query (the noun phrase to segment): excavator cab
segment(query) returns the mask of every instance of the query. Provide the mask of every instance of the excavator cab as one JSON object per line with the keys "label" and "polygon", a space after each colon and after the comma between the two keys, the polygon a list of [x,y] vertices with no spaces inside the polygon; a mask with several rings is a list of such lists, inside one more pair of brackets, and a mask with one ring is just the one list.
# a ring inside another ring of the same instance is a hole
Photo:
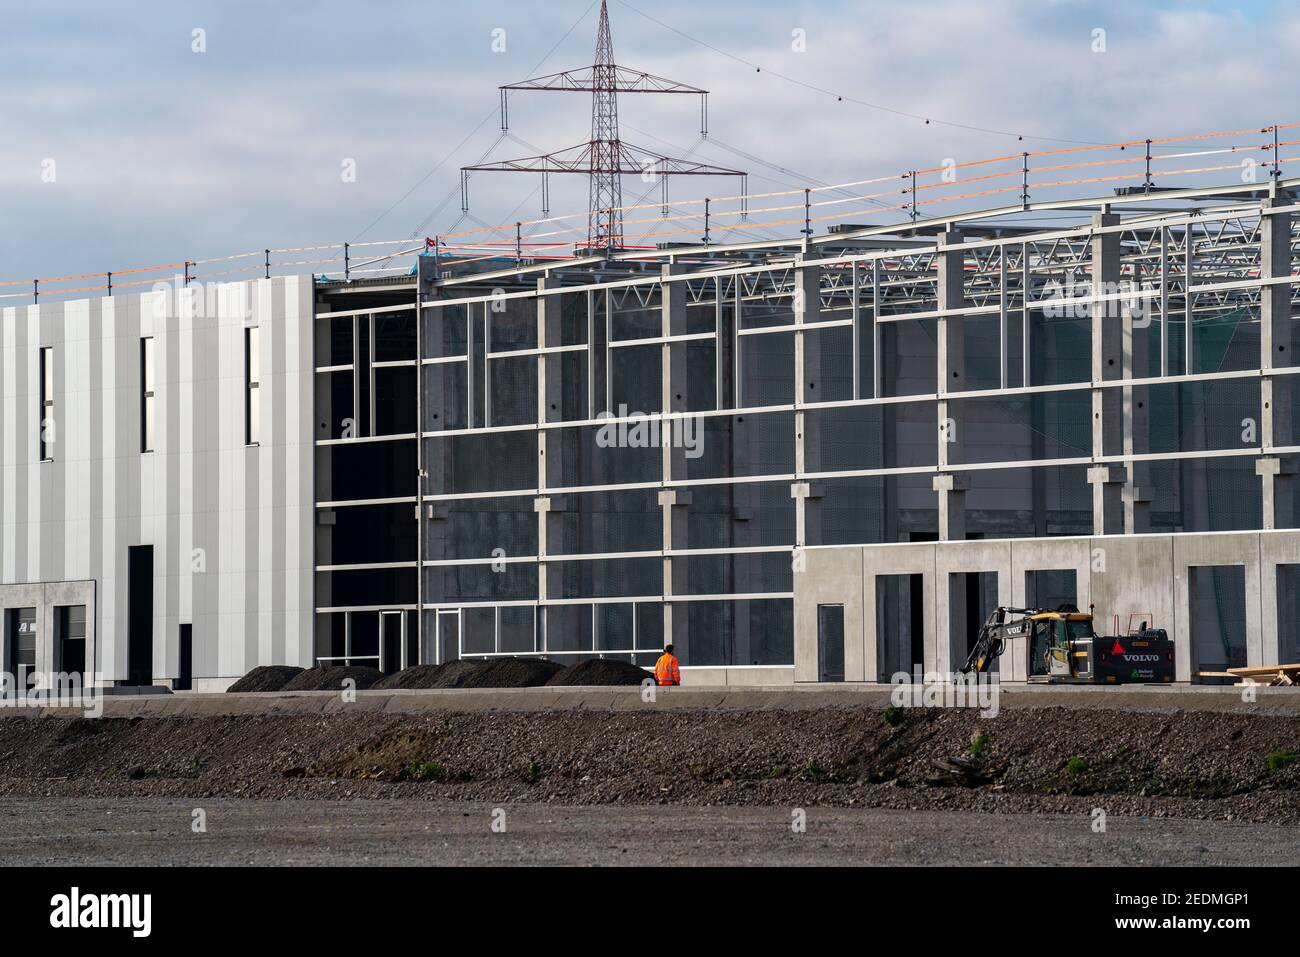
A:
{"label": "excavator cab", "polygon": [[1093,638],[1091,615],[1080,613],[1072,606],[1063,606],[1054,612],[1038,612],[1030,617],[1032,630],[1029,651],[1028,673],[1031,678],[1061,679],[1083,677],[1090,673],[1090,656],[1088,648]]}
{"label": "excavator cab", "polygon": [[1046,618],[1031,619],[1030,625],[1031,631],[1030,636],[1028,662],[1028,673],[1030,677],[1046,677],[1049,673],[1048,665],[1055,640],[1053,622]]}

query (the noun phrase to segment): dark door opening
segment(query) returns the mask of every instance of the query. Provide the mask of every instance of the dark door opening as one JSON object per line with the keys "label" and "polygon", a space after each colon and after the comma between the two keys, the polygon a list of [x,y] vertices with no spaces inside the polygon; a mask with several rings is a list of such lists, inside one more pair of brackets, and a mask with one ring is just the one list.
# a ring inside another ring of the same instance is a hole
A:
{"label": "dark door opening", "polygon": [[36,665],[37,635],[36,607],[12,609],[8,611],[6,624],[7,632],[8,657],[7,666],[14,678],[21,693],[25,693],[32,684]]}
{"label": "dark door opening", "polygon": [[[954,656],[954,667],[958,667],[965,661],[980,630],[990,613],[998,604],[998,576],[996,572],[963,572],[951,574],[949,579],[950,643]],[[992,668],[997,669],[998,665],[996,659]]]}
{"label": "dark door opening", "polygon": [[912,670],[924,669],[925,656],[924,647],[924,576],[920,574],[909,575],[909,614],[910,658]]}
{"label": "dark door opening", "polygon": [[128,546],[128,654],[127,683],[136,686],[153,684],[153,545]]}
{"label": "dark door opening", "polygon": [[176,690],[191,690],[192,686],[193,653],[192,640],[192,624],[180,624],[179,629],[179,662],[178,675],[174,686]]}
{"label": "dark door opening", "polygon": [[845,678],[844,619],[844,605],[818,605],[818,662],[819,682],[843,682]]}
{"label": "dark door opening", "polygon": [[438,664],[458,659],[460,654],[459,635],[459,623],[460,617],[458,611],[444,611],[440,610],[437,614],[437,641],[439,657]]}
{"label": "dark door opening", "polygon": [[899,673],[912,675],[924,666],[924,575],[919,574],[876,575],[876,629],[878,681],[892,682]]}
{"label": "dark door opening", "polygon": [[56,630],[56,646],[58,653],[55,670],[67,674],[83,675],[86,670],[86,605],[57,606],[55,618]]}
{"label": "dark door opening", "polygon": [[[1077,572],[1073,569],[1039,569],[1026,572],[1026,603],[1028,607],[1054,611],[1062,605],[1073,605],[1078,608]],[[1104,633],[1106,625],[1097,622],[1098,633]]]}
{"label": "dark door opening", "polygon": [[378,668],[381,663],[380,656],[380,613],[371,611],[356,611],[349,613],[350,623],[350,648],[347,652],[344,664],[348,666],[358,665]]}
{"label": "dark door opening", "polygon": [[420,641],[418,612],[410,611],[403,613],[407,624],[406,641],[406,663],[408,667],[420,663]]}
{"label": "dark door opening", "polygon": [[382,671],[388,675],[402,669],[402,636],[403,612],[399,611],[385,612],[380,613],[380,621],[382,648]]}
{"label": "dark door opening", "polygon": [[1193,682],[1212,684],[1232,683],[1234,678],[1202,677],[1201,672],[1224,672],[1227,668],[1247,666],[1245,565],[1217,565],[1213,566],[1193,566],[1188,568],[1188,591],[1191,658],[1189,664]]}
{"label": "dark door opening", "polygon": [[[924,575],[913,573],[910,577],[910,619],[911,659],[913,671],[925,670],[924,618],[925,605],[924,598]],[[908,536],[909,542],[935,542],[939,540],[937,532],[911,532]]]}

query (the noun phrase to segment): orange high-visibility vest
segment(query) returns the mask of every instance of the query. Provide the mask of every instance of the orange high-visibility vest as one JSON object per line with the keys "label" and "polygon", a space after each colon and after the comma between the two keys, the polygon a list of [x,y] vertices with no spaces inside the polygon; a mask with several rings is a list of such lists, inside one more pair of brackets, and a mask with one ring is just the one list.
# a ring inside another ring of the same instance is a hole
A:
{"label": "orange high-visibility vest", "polygon": [[680,685],[680,675],[678,659],[671,654],[665,653],[658,659],[654,668],[654,675],[657,685],[665,686],[672,685]]}

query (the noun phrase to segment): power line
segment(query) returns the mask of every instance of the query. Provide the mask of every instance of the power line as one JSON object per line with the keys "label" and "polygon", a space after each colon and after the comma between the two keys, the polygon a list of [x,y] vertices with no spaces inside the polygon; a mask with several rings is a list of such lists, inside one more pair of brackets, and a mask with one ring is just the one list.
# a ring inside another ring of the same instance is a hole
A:
{"label": "power line", "polygon": [[1038,135],[947,121],[869,101],[813,84],[762,66],[691,35],[644,12],[626,0],[617,0],[621,5],[663,28],[735,62],[746,66],[757,72],[765,72],[780,79],[814,92],[875,110],[902,117],[924,121],[928,125],[939,125],[974,132],[1005,136],[1013,136],[1020,140],[1029,139],[1085,145],[1098,145],[1090,141]]}
{"label": "power line", "polygon": [[[390,214],[417,190],[476,135],[489,120],[498,115],[498,108],[493,108],[456,147],[442,158],[396,201],[351,241],[356,242]],[[574,22],[528,73],[535,73],[550,58],[594,8],[598,0],[592,0],[588,7]]]}
{"label": "power line", "polygon": [[[799,186],[808,183],[827,189],[829,194],[838,194],[846,198],[858,199],[887,210],[892,209],[881,200],[868,197],[862,197],[843,187],[830,185],[824,181],[801,172],[769,162],[757,156],[723,142],[713,135],[706,142],[747,160],[794,179]],[[752,177],[785,186],[793,185],[789,180],[781,180],[751,172]],[[675,149],[681,148],[649,132],[629,127],[639,134],[656,139]]]}

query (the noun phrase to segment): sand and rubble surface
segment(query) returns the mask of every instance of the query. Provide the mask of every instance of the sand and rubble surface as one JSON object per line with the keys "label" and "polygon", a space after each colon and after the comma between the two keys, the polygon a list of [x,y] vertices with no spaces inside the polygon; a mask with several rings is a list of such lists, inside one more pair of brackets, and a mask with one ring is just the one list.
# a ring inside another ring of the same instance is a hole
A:
{"label": "sand and rubble surface", "polygon": [[[141,798],[0,799],[0,865],[319,865],[709,865],[713,866],[846,865],[1279,865],[1295,862],[1295,829],[1277,825],[1111,816],[1104,832],[1095,831],[1089,816],[1049,814],[972,814],[952,811],[904,811],[874,808],[809,808],[802,831],[792,828],[789,808],[511,804],[396,800],[257,800]],[[204,813],[204,830],[193,830],[196,809]]]}
{"label": "sand and rubble surface", "polygon": [[[926,841],[962,830],[1026,836],[1024,849],[995,853],[989,860],[1041,862],[1030,835],[1060,829],[1062,842],[1041,861],[1070,859],[1074,828],[1087,828],[1099,812],[1152,839],[1142,849],[1122,842],[1094,862],[1160,863],[1161,833],[1168,837],[1165,862],[1225,861],[1212,836],[1219,831],[1244,847],[1266,839],[1282,857],[1257,851],[1256,863],[1294,862],[1300,855],[1300,713],[1294,708],[1245,711],[1190,707],[1174,710],[1107,709],[1105,699],[1078,697],[1080,707],[1016,705],[991,718],[970,709],[889,709],[848,694],[839,706],[787,706],[779,695],[766,707],[693,707],[687,694],[674,706],[585,707],[565,689],[533,688],[502,699],[471,690],[395,693],[360,708],[324,694],[258,698],[256,708],[238,713],[163,713],[146,701],[128,704],[140,713],[88,718],[53,713],[0,719],[0,798],[12,822],[62,809],[75,821],[102,803],[120,808],[114,828],[159,802],[249,808],[231,820],[283,818],[291,832],[301,808],[352,805],[362,816],[400,805],[416,816],[456,807],[525,809],[536,820],[589,820],[611,828],[646,817],[650,809],[681,809],[684,829],[697,828],[706,845],[732,816],[738,825],[796,808],[818,809],[843,830],[853,822],[892,821],[891,843],[851,842],[867,860],[893,860],[911,846],[917,863],[943,863],[949,856],[922,850]],[[603,854],[579,842],[572,845],[575,864]],[[803,845],[791,847],[789,862],[811,861]],[[494,705],[527,695],[529,709]],[[1016,828],[1011,819],[1039,819],[1041,827]],[[251,696],[223,696],[231,709]],[[638,688],[619,691],[635,703]],[[294,705],[332,708],[307,713]],[[111,859],[111,827],[103,851]],[[1166,829],[1142,831],[1153,820]]]}
{"label": "sand and rubble surface", "polygon": [[1154,713],[1047,707],[1005,709],[994,719],[959,709],[907,709],[887,714],[879,707],[851,705],[794,710],[689,708],[500,710],[441,709],[395,713],[340,709],[320,714],[266,713],[177,716],[0,718],[0,794],[86,796],[354,797],[516,801],[565,804],[826,805],[916,809],[1063,812],[1103,804],[1112,812],[1300,824],[1300,715],[1198,712]]}

